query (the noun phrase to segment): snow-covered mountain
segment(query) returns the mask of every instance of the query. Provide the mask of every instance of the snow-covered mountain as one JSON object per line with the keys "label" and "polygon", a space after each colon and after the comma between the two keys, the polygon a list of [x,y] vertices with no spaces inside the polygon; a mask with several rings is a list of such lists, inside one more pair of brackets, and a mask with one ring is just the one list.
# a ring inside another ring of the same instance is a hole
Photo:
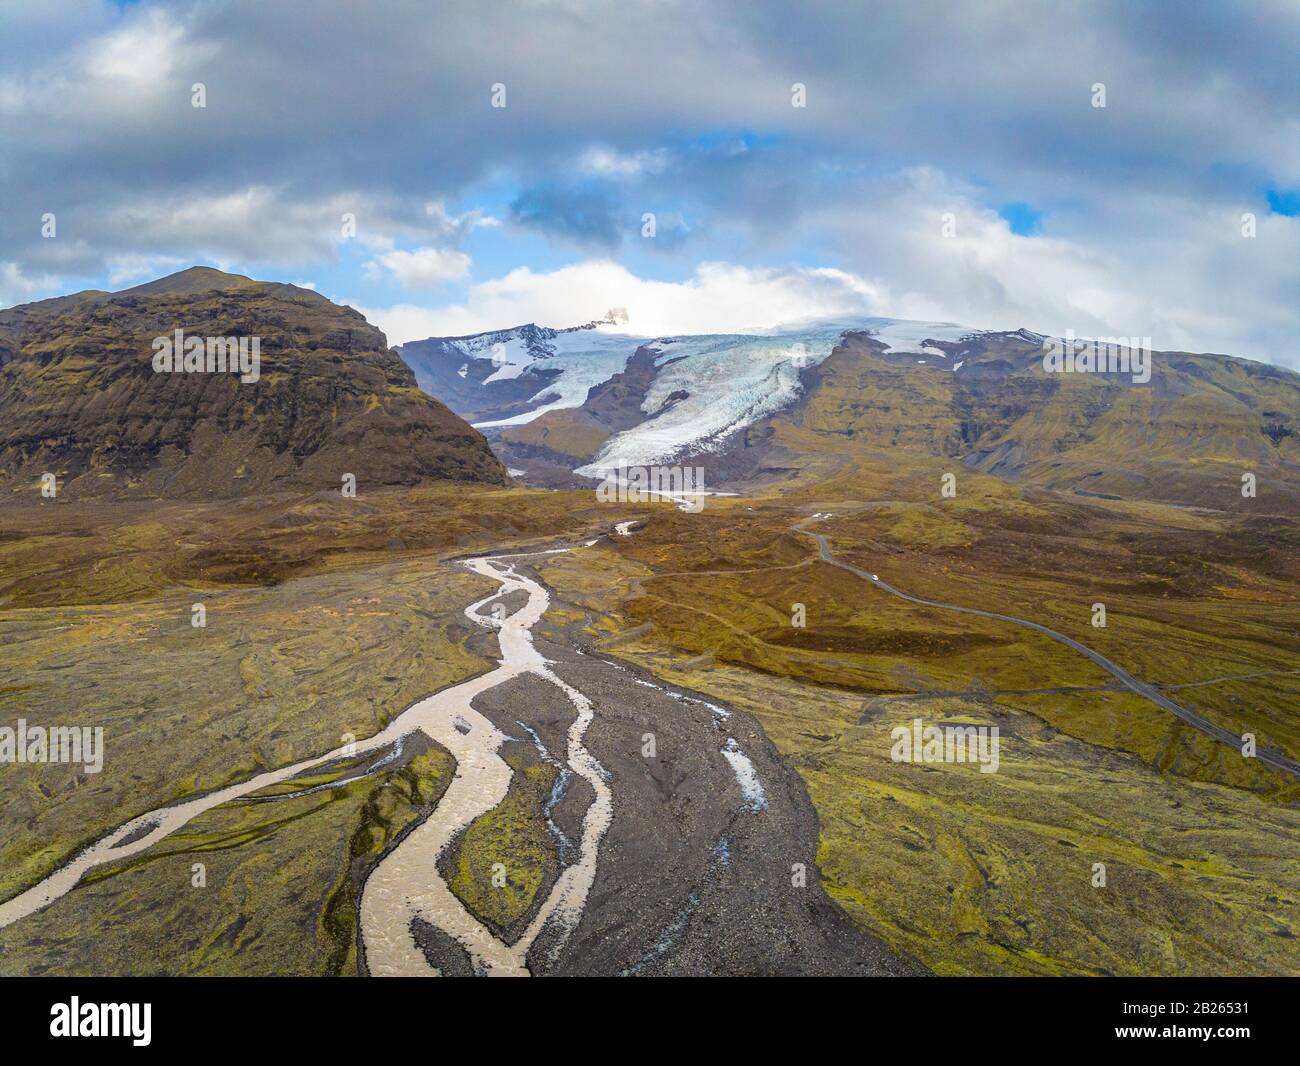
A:
{"label": "snow-covered mountain", "polygon": [[[401,354],[416,372],[420,385],[493,438],[502,439],[503,432],[536,423],[549,439],[552,428],[561,433],[574,417],[606,432],[602,446],[573,472],[591,478],[615,466],[667,463],[720,450],[739,431],[795,402],[801,393],[800,373],[822,362],[847,332],[869,333],[896,355],[914,355],[918,363],[946,361],[947,355],[929,342],[955,342],[978,332],[953,324],[870,318],[814,322],[772,330],[726,334],[649,337],[617,332],[617,313],[602,320],[562,331],[532,324],[465,337],[433,338],[401,346]],[[597,393],[605,402],[600,415],[585,409]],[[617,414],[609,408],[617,392]],[[635,375],[627,376],[636,356]]]}
{"label": "snow-covered mountain", "polygon": [[[1155,351],[1142,378],[1133,373],[1046,373],[1044,335],[1029,330],[979,331],[950,323],[867,318],[816,322],[762,331],[647,338],[618,332],[611,321],[563,331],[530,326],[473,337],[432,339],[401,350],[410,362],[416,346],[439,376],[425,387],[480,427],[507,468],[531,484],[585,486],[622,466],[703,465],[711,490],[758,485],[813,473],[852,470],[854,464],[893,453],[950,459],[980,472],[1075,492],[1220,506],[1222,489],[1244,470],[1265,471],[1282,498],[1294,499],[1300,452],[1300,377],[1278,367],[1222,356]],[[1209,447],[1214,457],[1189,467],[1185,458]]]}
{"label": "snow-covered mountain", "polygon": [[590,388],[620,371],[644,338],[619,332],[614,327],[626,319],[626,313],[614,308],[602,319],[581,326],[557,329],[530,324],[468,336],[432,338],[407,343],[398,350],[415,372],[421,389],[441,398],[462,416],[487,428],[521,424],[548,410],[580,406]]}

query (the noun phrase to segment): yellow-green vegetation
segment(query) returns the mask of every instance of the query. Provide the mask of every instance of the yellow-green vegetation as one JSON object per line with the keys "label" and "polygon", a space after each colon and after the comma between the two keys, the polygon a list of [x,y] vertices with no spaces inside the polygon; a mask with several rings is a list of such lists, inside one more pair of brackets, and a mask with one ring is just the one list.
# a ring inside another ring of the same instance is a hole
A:
{"label": "yellow-green vegetation", "polygon": [[[339,496],[266,497],[254,505],[60,503],[8,512],[0,526],[0,717],[106,728],[104,773],[63,766],[9,767],[0,779],[0,893],[13,895],[108,829],[145,810],[370,735],[416,699],[486,668],[491,641],[460,614],[489,584],[448,561],[473,552],[583,538],[628,518],[646,521],[637,534],[536,562],[557,593],[546,624],[580,628],[611,653],[754,714],[800,774],[822,821],[818,861],[829,891],[860,924],[942,973],[1292,973],[1300,970],[1296,782],[1245,759],[1114,684],[1112,677],[1060,644],[1020,627],[908,604],[817,560],[814,542],[789,527],[815,512],[836,554],[914,594],[1037,620],[1085,642],[1229,728],[1256,731],[1261,745],[1300,755],[1296,521],[1024,492],[992,477],[961,472],[957,499],[936,498],[944,460],[881,460],[809,453],[819,481],[797,476],[769,497],[714,499],[696,516],[666,506],[600,507],[591,494],[445,486]],[[337,782],[340,766],[211,812],[121,867],[105,866],[68,897],[0,933],[3,972],[353,973],[355,904],[365,866],[442,791],[451,768],[447,755],[430,749],[403,767],[300,796],[294,790]],[[515,750],[516,774],[504,803],[472,824],[445,858],[453,889],[484,921],[513,932],[531,915],[557,864],[541,811],[554,771]],[[917,719],[1000,727],[1000,768],[893,762],[889,730]],[[193,862],[207,864],[207,889],[189,889]],[[190,626],[193,603],[207,606],[207,627]],[[1107,627],[1092,627],[1093,603],[1106,603]],[[796,603],[804,605],[806,628],[791,625]],[[494,862],[505,866],[505,886],[492,884]]]}
{"label": "yellow-green vegetation", "polygon": [[[1194,685],[1185,696],[1208,717],[1237,733],[1253,732],[1259,745],[1300,754],[1300,719],[1294,712],[1300,668],[1300,611],[1293,593],[1300,576],[1294,545],[1300,538],[1300,522],[1276,515],[1267,522],[1156,505],[1137,507],[1100,501],[1086,507],[1047,498],[1016,501],[1013,508],[997,497],[972,496],[942,503],[911,503],[850,511],[818,525],[837,553],[917,596],[1030,618],[1088,644],[1145,680],[1166,685]],[[1085,740],[1111,746],[1117,728],[1126,741],[1121,746],[1169,768],[1168,748],[1183,728],[1146,701],[1124,698],[1124,713],[1114,721],[1104,708],[1115,703],[1109,694],[1091,698],[1092,708],[1040,697],[1024,705]],[[901,508],[915,516],[911,526],[963,527],[960,544],[916,548],[893,536],[893,513]],[[1194,759],[1218,763],[1222,773],[1206,779],[1248,783],[1255,775],[1241,761],[1206,746]],[[1025,683],[998,687],[1030,688],[1069,683],[1034,660],[1025,664]],[[1104,625],[1095,625],[1097,603],[1105,607]]]}
{"label": "yellow-green vegetation", "polygon": [[174,587],[202,591],[240,586],[270,586],[294,577],[343,570],[419,555],[443,558],[549,538],[600,531],[637,512],[599,505],[591,492],[546,492],[437,482],[416,488],[361,491],[356,499],[345,499],[337,492],[275,495],[242,502],[180,503],[61,501],[6,509],[0,521],[0,609],[146,600]]}
{"label": "yellow-green vegetation", "polygon": [[[174,591],[147,602],[0,612],[0,633],[11,648],[1,668],[0,714],[6,721],[103,727],[105,748],[103,772],[87,775],[79,765],[25,765],[9,767],[0,786],[0,814],[8,828],[0,845],[0,889],[6,896],[41,878],[78,848],[136,814],[334,749],[347,737],[370,737],[419,697],[484,669],[487,662],[463,647],[470,630],[457,621],[458,608],[478,595],[483,583],[467,573],[416,560],[296,579],[273,589],[234,589],[195,597]],[[206,607],[206,628],[192,627],[191,603],[198,598]]]}
{"label": "yellow-green vegetation", "polygon": [[[420,698],[489,668],[490,638],[463,618],[462,609],[494,586],[448,560],[469,552],[604,530],[624,514],[596,505],[593,496],[446,485],[366,494],[351,501],[323,494],[217,505],[71,503],[5,510],[0,534],[0,722],[104,728],[103,772],[88,775],[80,765],[7,765],[0,777],[0,897],[6,899],[41,879],[82,847],[138,814],[333,749],[347,737],[368,738]],[[322,906],[356,856],[380,846],[348,839],[371,822],[400,826],[400,812],[386,811],[388,789],[368,800],[372,783],[358,783],[265,807],[222,846],[274,870],[283,861],[303,900],[311,883],[313,924],[295,935],[315,937]],[[297,821],[263,849],[262,832],[317,804],[343,849],[303,858],[285,852],[285,836],[298,839],[305,822]],[[5,931],[4,966],[18,974],[44,957],[22,931],[42,927],[40,913]],[[337,935],[348,905],[335,895],[322,968],[339,968]],[[79,904],[98,884],[79,889],[49,910]],[[196,602],[206,607],[205,627],[191,625]],[[236,863],[230,869],[251,884],[259,879]],[[142,854],[147,859],[175,844],[175,837]],[[226,920],[252,921],[235,909]]]}
{"label": "yellow-green vegetation", "polygon": [[[1296,972],[1300,903],[1291,874],[1300,858],[1294,811],[1260,802],[1239,791],[1154,772],[1137,760],[1080,744],[1029,716],[956,701],[942,702],[894,702],[863,724],[814,718],[808,727],[842,731],[820,746],[792,736],[793,754],[824,824],[819,861],[829,891],[857,920],[942,973],[1085,974],[1283,974]],[[890,730],[919,716],[928,723],[999,724],[1002,732],[998,772],[985,775],[972,765],[895,763],[889,759]]]}
{"label": "yellow-green vegetation", "polygon": [[415,756],[409,763],[369,792],[349,842],[349,863],[342,868],[335,889],[329,896],[320,920],[322,936],[331,944],[326,972],[336,975],[353,975],[357,969],[357,916],[364,875],[393,842],[396,836],[422,813],[426,813],[436,805],[454,774],[454,760],[443,750],[435,748],[428,753]]}
{"label": "yellow-green vegetation", "polygon": [[[1296,432],[1300,392],[1295,375],[1273,366],[1217,356],[1156,352],[1150,385],[1135,387],[1111,374],[1043,374],[1041,339],[1004,335],[976,342],[959,357],[968,365],[965,374],[954,374],[941,359],[922,368],[909,357],[890,357],[859,336],[846,339],[817,369],[803,403],[749,429],[750,440],[771,446],[770,466],[834,480],[876,463],[904,468],[926,456],[969,479],[961,455],[983,471],[1049,488],[1196,504],[1239,513],[1293,513],[1299,500],[1300,436]],[[1254,472],[1261,488],[1256,497],[1241,496],[1242,473]]]}
{"label": "yellow-green vegetation", "polygon": [[558,410],[547,412],[526,424],[503,431],[502,439],[512,444],[543,450],[571,459],[587,461],[593,458],[610,436],[608,429],[584,420],[580,412],[573,410]]}
{"label": "yellow-green vegetation", "polygon": [[343,975],[356,973],[356,899],[364,873],[397,833],[436,803],[455,769],[449,755],[433,747],[400,766],[299,796],[289,791],[330,784],[376,760],[374,754],[211,810],[155,847],[128,860],[94,869],[74,893],[0,932],[0,971],[6,974]]}
{"label": "yellow-green vegetation", "polygon": [[[780,676],[849,688],[862,694],[988,691],[1087,742],[1135,753],[1151,764],[1203,779],[1292,795],[1286,779],[1233,753],[1118,685],[1108,673],[1059,643],[1024,628],[906,603],[815,560],[814,542],[788,530],[803,513],[732,503],[692,516],[662,510],[638,536],[612,544],[618,554],[616,596],[602,599],[606,611],[617,605],[618,625],[597,622],[599,632],[616,642],[618,629],[651,632],[685,661],[701,654]],[[1222,517],[1212,529],[1170,507],[1186,540],[1179,544],[1153,515],[1113,519],[1105,502],[1090,506],[989,496],[943,511],[936,504],[811,502],[806,509],[836,507],[833,517],[815,523],[839,555],[919,596],[1035,619],[1089,644],[1146,680],[1171,685],[1192,684],[1187,697],[1208,716],[1232,729],[1254,732],[1260,746],[1300,753],[1300,722],[1291,710],[1300,676],[1300,642],[1278,637],[1300,625],[1300,613],[1284,598],[1291,577],[1280,551],[1246,574],[1231,553],[1239,542],[1223,531],[1242,520]],[[581,575],[577,563],[559,556],[544,565],[589,594],[611,584],[609,573]],[[892,537],[902,514],[914,531],[932,522],[960,547],[936,546],[933,539],[908,548]],[[1151,589],[1149,576],[1125,583],[1122,567],[1152,575],[1158,550],[1170,553],[1161,566],[1171,577]],[[1091,626],[1096,601],[1107,604],[1107,626]],[[795,604],[803,604],[806,627],[792,625]],[[1037,689],[1098,689],[1104,691],[1036,694]],[[1156,537],[1159,546],[1138,551],[1144,537]],[[997,532],[990,524],[1003,513],[1008,528]],[[1252,550],[1268,549],[1269,539],[1258,537]],[[1220,556],[1211,563],[1207,544]]]}
{"label": "yellow-green vegetation", "polygon": [[516,771],[505,799],[495,808],[479,817],[467,827],[449,858],[450,877],[448,884],[469,910],[500,933],[531,914],[540,888],[558,873],[558,863],[543,814],[543,806],[558,772],[546,763],[522,763],[516,755],[506,757]]}
{"label": "yellow-green vegetation", "polygon": [[[1300,902],[1293,873],[1300,861],[1300,785],[1247,759],[1124,689],[1086,658],[1024,628],[908,604],[818,561],[813,540],[788,532],[791,524],[817,511],[835,516],[815,523],[838,555],[916,595],[1037,620],[1095,647],[1144,679],[1170,686],[1172,695],[1226,726],[1258,730],[1260,744],[1300,756],[1296,701],[1300,680],[1294,520],[1276,517],[1267,524],[1225,514],[1027,493],[981,475],[963,473],[957,500],[937,499],[942,463],[875,467],[870,460],[847,465],[836,493],[797,481],[774,497],[712,501],[700,516],[655,508],[644,531],[583,554],[546,559],[541,572],[568,605],[547,616],[557,626],[583,611],[588,632],[608,652],[750,712],[800,772],[821,819],[820,864],[827,889],[860,924],[941,973],[1090,974],[1282,974],[1300,971]],[[995,774],[969,764],[893,762],[890,731],[918,718],[926,723],[999,726],[1002,758]],[[1107,628],[1092,627],[1092,604],[1107,603]],[[805,605],[807,628],[792,626],[794,604]]]}

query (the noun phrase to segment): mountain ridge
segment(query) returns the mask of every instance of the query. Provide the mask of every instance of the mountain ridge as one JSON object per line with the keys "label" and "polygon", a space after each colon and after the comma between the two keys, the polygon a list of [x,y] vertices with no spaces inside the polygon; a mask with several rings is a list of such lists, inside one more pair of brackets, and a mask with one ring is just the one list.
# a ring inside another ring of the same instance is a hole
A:
{"label": "mountain ridge", "polygon": [[761,458],[783,426],[815,431],[800,447],[835,454],[837,468],[855,460],[840,445],[850,439],[863,455],[899,447],[923,457],[959,459],[968,468],[1057,490],[1208,506],[1237,506],[1225,491],[1248,473],[1267,483],[1273,504],[1300,507],[1300,375],[1282,366],[1215,353],[1151,351],[1150,382],[1112,373],[1048,373],[1042,359],[1051,336],[1030,330],[977,330],[952,324],[872,319],[856,325],[840,320],[765,334],[696,335],[654,339],[607,335],[602,348],[593,350],[590,367],[598,377],[581,401],[558,402],[559,380],[584,353],[566,363],[537,361],[523,366],[506,381],[476,363],[473,343],[455,349],[470,382],[450,403],[474,418],[483,412],[482,387],[510,386],[511,397],[493,419],[477,421],[507,465],[544,486],[582,485],[614,466],[698,462],[713,466],[715,484],[742,483],[751,487],[789,476],[789,455],[773,467]]}

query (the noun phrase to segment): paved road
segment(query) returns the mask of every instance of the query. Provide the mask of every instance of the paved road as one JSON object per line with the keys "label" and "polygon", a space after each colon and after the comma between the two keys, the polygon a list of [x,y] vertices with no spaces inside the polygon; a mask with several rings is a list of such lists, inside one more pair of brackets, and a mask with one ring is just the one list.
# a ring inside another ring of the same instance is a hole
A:
{"label": "paved road", "polygon": [[[1241,737],[1173,701],[1152,686],[1140,680],[1101,654],[1066,635],[1037,623],[1009,615],[930,600],[908,594],[859,568],[834,557],[830,551],[826,536],[802,528],[809,519],[792,526],[794,530],[812,537],[817,541],[821,560],[854,574],[887,592],[915,604],[963,613],[1010,623],[1036,631],[1084,655],[1115,677],[1128,689],[1146,698],[1186,723],[1239,752],[1241,748]],[[1258,749],[1255,757],[1261,762],[1285,773],[1300,777],[1300,764],[1279,753]]]}

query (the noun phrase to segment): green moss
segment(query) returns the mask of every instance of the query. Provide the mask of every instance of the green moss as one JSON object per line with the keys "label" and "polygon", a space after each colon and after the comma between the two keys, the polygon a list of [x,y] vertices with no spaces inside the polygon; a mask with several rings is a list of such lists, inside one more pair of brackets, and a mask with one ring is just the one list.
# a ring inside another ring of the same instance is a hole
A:
{"label": "green moss", "polygon": [[[592,614],[592,632],[637,634],[606,642],[611,653],[752,713],[803,778],[822,825],[818,861],[829,894],[863,927],[943,974],[1278,974],[1294,972],[1300,921],[1288,871],[1300,858],[1294,831],[1297,785],[1191,729],[1145,699],[1109,687],[1113,679],[1077,652],[1021,627],[909,605],[817,563],[791,565],[783,556],[793,513],[756,507],[742,516],[732,512],[693,541],[677,512],[655,512],[645,533],[581,557],[547,560],[543,573],[560,598]],[[1285,717],[1300,691],[1294,643],[1278,636],[1295,625],[1288,584],[1273,556],[1241,557],[1241,538],[1217,536],[1204,517],[1149,511],[1100,515],[1051,501],[1037,507],[965,506],[954,516],[975,529],[970,547],[897,547],[890,537],[903,508],[838,503],[820,494],[805,509],[836,512],[822,524],[837,554],[920,596],[1033,618],[1098,648],[1146,679],[1167,684],[1208,681],[1176,695],[1234,729],[1253,725],[1277,747],[1296,752],[1295,716]],[[991,775],[963,766],[893,763],[889,729],[919,716],[928,721],[1000,725],[1001,767]],[[1108,604],[1108,628],[1091,629],[1090,607],[1099,598]],[[671,668],[707,651],[714,665],[680,674]],[[791,604],[806,605],[807,629],[790,627]],[[1093,887],[1095,863],[1106,864],[1109,887]],[[970,693],[968,697],[935,696],[924,689]],[[807,559],[816,549],[806,538],[797,545]],[[1020,696],[1010,690],[1064,689]]]}
{"label": "green moss", "polygon": [[446,751],[435,750],[415,758],[368,793],[349,840],[349,864],[342,872],[321,913],[320,937],[329,946],[325,972],[332,975],[350,975],[357,971],[356,930],[360,888],[364,875],[401,832],[434,807],[449,783],[454,772],[454,761]]}
{"label": "green moss", "polygon": [[463,833],[453,864],[450,888],[474,914],[503,931],[530,912],[549,869],[556,865],[553,847],[542,813],[542,800],[549,792],[557,772],[548,765],[535,765],[516,772],[506,797],[499,806],[476,819]]}

